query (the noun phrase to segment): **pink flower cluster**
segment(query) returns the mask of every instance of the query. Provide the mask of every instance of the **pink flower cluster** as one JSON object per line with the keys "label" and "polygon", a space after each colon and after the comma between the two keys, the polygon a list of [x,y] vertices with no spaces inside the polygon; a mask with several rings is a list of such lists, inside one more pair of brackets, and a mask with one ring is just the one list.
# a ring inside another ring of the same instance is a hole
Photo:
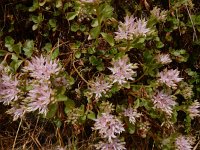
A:
{"label": "pink flower cluster", "polygon": [[115,147],[118,147],[119,150],[121,150],[125,149],[124,146],[125,143],[124,142],[120,142],[117,138],[117,134],[118,135],[125,130],[121,121],[114,116],[108,113],[102,113],[102,116],[98,117],[95,121],[94,128],[92,129],[97,130],[98,130],[100,135],[103,139],[108,140],[108,142],[101,142],[96,145],[97,149],[103,149],[107,150],[108,148],[113,149],[115,149]]}
{"label": "pink flower cluster", "polygon": [[199,117],[200,115],[200,109],[199,111],[200,107],[200,103],[196,100],[191,104],[193,105],[190,105],[188,109],[189,115],[193,120],[194,118],[195,117]]}
{"label": "pink flower cluster", "polygon": [[159,82],[162,83],[166,84],[168,87],[172,87],[174,90],[177,86],[177,83],[183,80],[183,78],[179,78],[178,75],[179,77],[180,70],[179,72],[176,68],[175,70],[172,69],[168,70],[167,68],[165,69],[159,73],[159,78],[160,76]]}
{"label": "pink flower cluster", "polygon": [[155,17],[158,21],[164,22],[166,20],[168,11],[163,10],[162,12],[161,9],[157,7],[154,7],[153,10],[150,11],[151,15]]}
{"label": "pink flower cluster", "polygon": [[25,73],[29,73],[30,77],[32,77],[33,78],[30,83],[31,83],[33,89],[32,89],[28,92],[28,96],[25,100],[25,101],[27,104],[27,111],[29,111],[29,112],[38,110],[39,112],[39,114],[43,114],[46,115],[48,111],[48,105],[52,102],[51,99],[52,93],[51,84],[51,80],[50,82],[51,77],[59,74],[59,73],[62,69],[59,65],[57,60],[52,60],[48,57],[45,57],[41,55],[40,57],[36,57],[32,58],[32,60],[28,62],[28,65],[23,68],[23,70]]}
{"label": "pink flower cluster", "polygon": [[20,90],[18,88],[18,86],[17,88],[19,82],[16,77],[12,77],[12,75],[8,75],[7,73],[3,72],[2,71],[2,75],[0,79],[0,102],[3,102],[3,104],[8,105],[13,101],[16,101],[18,98],[18,94]]}
{"label": "pink flower cluster", "polygon": [[114,33],[116,34],[115,38],[117,41],[122,40],[131,40],[135,37],[142,36],[146,36],[146,35],[150,30],[151,29],[147,28],[147,21],[144,20],[146,19],[139,19],[135,18],[132,16],[126,16],[125,19],[124,23],[120,22],[119,24],[118,31]]}
{"label": "pink flower cluster", "polygon": [[191,146],[193,143],[193,141],[186,137],[181,135],[182,136],[177,137],[175,141],[175,145],[177,150],[192,150],[192,146]]}
{"label": "pink flower cluster", "polygon": [[80,0],[80,2],[87,3],[93,3],[97,1],[95,0]]}
{"label": "pink flower cluster", "polygon": [[113,61],[112,63],[113,67],[109,67],[109,69],[110,69],[112,73],[111,78],[113,81],[113,83],[117,82],[118,83],[121,85],[127,83],[128,80],[134,80],[133,76],[137,73],[136,72],[132,70],[138,68],[136,64],[129,63],[129,59],[127,55],[126,55],[121,58]]}
{"label": "pink flower cluster", "polygon": [[22,105],[18,105],[20,106],[12,106],[12,108],[7,111],[7,113],[13,116],[13,121],[15,121],[19,118],[22,118],[26,112],[26,107]]}
{"label": "pink flower cluster", "polygon": [[31,75],[29,76],[38,80],[49,80],[52,75],[56,75],[60,72],[61,68],[59,65],[57,60],[54,60],[54,61],[47,57],[48,58],[46,58],[41,55],[40,57],[33,57],[31,61],[28,61],[28,65],[23,68],[24,72],[27,72]]}
{"label": "pink flower cluster", "polygon": [[114,116],[110,114],[106,113],[102,113],[102,116],[96,119],[95,121],[94,128],[95,130],[99,130],[99,134],[100,134],[102,138],[106,138],[110,142],[117,137],[116,134],[120,134],[120,133],[125,130],[124,129],[123,125],[120,120],[119,120]]}
{"label": "pink flower cluster", "polygon": [[97,77],[95,81],[90,81],[89,84],[90,87],[88,88],[89,92],[91,95],[91,97],[94,93],[95,97],[96,100],[100,98],[101,96],[102,98],[102,94],[106,94],[107,91],[111,88],[112,84],[104,79],[103,75],[102,77],[98,78]]}
{"label": "pink flower cluster", "polygon": [[155,108],[159,109],[159,110],[164,112],[168,115],[171,116],[173,108],[177,103],[173,100],[171,96],[167,94],[162,91],[158,91],[156,95],[153,96],[152,100]]}
{"label": "pink flower cluster", "polygon": [[164,64],[163,65],[171,63],[172,61],[169,55],[170,54],[159,54],[156,56],[156,60],[158,61],[158,63]]}
{"label": "pink flower cluster", "polygon": [[138,118],[142,115],[141,114],[137,112],[137,110],[130,107],[131,108],[125,109],[124,113],[124,117],[125,116],[129,117],[129,122],[133,124],[137,123],[136,122],[136,118]]}
{"label": "pink flower cluster", "polygon": [[95,146],[97,150],[126,150],[125,146],[124,148],[125,142],[122,142],[118,139],[114,139],[113,141],[109,142],[103,142],[101,141],[97,144]]}
{"label": "pink flower cluster", "polygon": [[27,107],[27,111],[30,111],[28,112],[39,110],[39,114],[44,114],[45,116],[48,111],[48,105],[50,104],[51,100],[52,89],[49,87],[48,83],[42,82],[44,83],[35,84],[33,85],[33,89],[29,91],[27,99],[28,101]]}
{"label": "pink flower cluster", "polygon": [[129,57],[126,55],[122,57],[112,61],[111,64],[112,62],[113,67],[108,67],[109,70],[111,70],[112,74],[107,77],[109,78],[107,78],[104,76],[94,79],[96,80],[89,81],[89,86],[87,94],[86,92],[86,97],[87,95],[90,99],[94,94],[97,101],[101,96],[102,98],[102,94],[106,94],[106,92],[108,92],[114,83],[118,83],[121,86],[127,83],[129,79],[130,80],[134,80],[133,76],[137,75],[136,74],[136,71],[132,70],[138,68],[137,64],[133,64],[129,62]]}

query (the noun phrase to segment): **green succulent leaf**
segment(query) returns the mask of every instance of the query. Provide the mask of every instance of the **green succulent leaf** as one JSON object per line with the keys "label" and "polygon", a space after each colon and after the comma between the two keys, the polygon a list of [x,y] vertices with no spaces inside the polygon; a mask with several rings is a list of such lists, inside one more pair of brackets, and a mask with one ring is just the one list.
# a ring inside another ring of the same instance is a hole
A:
{"label": "green succulent leaf", "polygon": [[90,30],[90,34],[93,39],[95,39],[99,36],[101,29],[98,25],[97,27],[95,27]]}
{"label": "green succulent leaf", "polygon": [[56,114],[58,108],[58,104],[56,103],[52,104],[48,107],[49,112],[48,110],[46,117],[47,118],[50,119],[48,118],[53,118]]}
{"label": "green succulent leaf", "polygon": [[109,46],[114,46],[115,42],[113,36],[109,34],[101,32],[102,37],[111,45]]}
{"label": "green succulent leaf", "polygon": [[56,48],[53,52],[51,58],[52,60],[53,58],[53,60],[57,58],[59,54],[60,53],[59,48]]}
{"label": "green succulent leaf", "polygon": [[96,118],[96,114],[92,111],[91,111],[87,114],[87,118],[93,120],[97,119]]}
{"label": "green succulent leaf", "polygon": [[6,36],[5,41],[5,47],[8,48],[8,49],[11,53],[13,50],[13,46],[15,41],[12,37],[8,36]]}
{"label": "green succulent leaf", "polygon": [[77,12],[68,12],[66,17],[69,21],[74,19],[78,14]]}
{"label": "green succulent leaf", "polygon": [[32,56],[34,49],[34,41],[32,40],[26,40],[26,41],[23,46],[23,48],[24,54],[28,57],[26,58],[30,58]]}
{"label": "green succulent leaf", "polygon": [[75,108],[75,104],[73,100],[69,99],[66,101],[64,101],[65,107],[64,111],[65,111],[66,114],[70,111]]}

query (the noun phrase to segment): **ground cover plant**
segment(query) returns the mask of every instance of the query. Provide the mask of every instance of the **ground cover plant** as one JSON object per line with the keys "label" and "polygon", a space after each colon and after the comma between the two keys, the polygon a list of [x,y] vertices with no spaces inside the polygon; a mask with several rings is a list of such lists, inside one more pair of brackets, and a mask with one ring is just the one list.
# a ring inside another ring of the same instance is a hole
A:
{"label": "ground cover plant", "polygon": [[28,149],[55,150],[95,150],[196,150],[200,149],[200,109],[200,42],[199,38],[200,26],[200,2],[189,0],[170,0],[166,1],[152,0],[0,0],[0,112],[0,149],[24,150]]}

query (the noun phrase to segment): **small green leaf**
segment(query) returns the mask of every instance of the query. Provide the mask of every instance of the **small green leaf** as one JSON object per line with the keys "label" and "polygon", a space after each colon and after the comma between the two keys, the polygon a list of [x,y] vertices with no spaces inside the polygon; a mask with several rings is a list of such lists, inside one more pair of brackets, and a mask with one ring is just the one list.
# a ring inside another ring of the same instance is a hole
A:
{"label": "small green leaf", "polygon": [[38,24],[34,24],[32,27],[33,32],[34,31],[38,28]]}
{"label": "small green leaf", "polygon": [[100,13],[100,18],[101,16],[100,22],[101,22],[107,19],[112,17],[113,13],[113,9],[110,5],[106,3],[102,3],[98,8]]}
{"label": "small green leaf", "polygon": [[62,94],[60,94],[56,96],[56,101],[66,101],[70,99],[66,96]]}
{"label": "small green leaf", "polygon": [[39,2],[39,6],[44,6],[47,0],[43,0],[42,2]]}
{"label": "small green leaf", "polygon": [[71,31],[75,32],[79,30],[79,25],[76,23],[74,23],[72,24],[70,30],[71,28]]}
{"label": "small green leaf", "polygon": [[63,11],[66,11],[72,4],[70,2],[66,2],[63,7]]}
{"label": "small green leaf", "polygon": [[8,36],[6,36],[5,39],[5,46],[9,45],[13,45],[15,41],[12,37]]}
{"label": "small green leaf", "polygon": [[96,52],[95,47],[89,47],[88,50],[89,55],[90,54],[94,54]]}
{"label": "small green leaf", "polygon": [[3,50],[0,50],[0,56],[5,56],[6,54],[7,53]]}
{"label": "small green leaf", "polygon": [[112,48],[109,52],[111,54],[117,54],[118,50],[116,48]]}
{"label": "small green leaf", "polygon": [[8,36],[6,36],[5,39],[5,47],[8,48],[8,49],[11,53],[13,50],[13,46],[15,41],[12,37]]}
{"label": "small green leaf", "polygon": [[96,116],[94,112],[92,111],[91,111],[87,114],[87,118],[93,120],[97,119],[96,118]]}
{"label": "small green leaf", "polygon": [[92,20],[91,26],[93,27],[97,27],[98,25],[98,19],[96,18]]}
{"label": "small green leaf", "polygon": [[62,5],[62,0],[56,0],[56,8],[62,7],[63,3]]}
{"label": "small green leaf", "polygon": [[30,58],[32,55],[34,48],[34,41],[32,40],[26,40],[26,42],[24,44],[23,50],[25,54],[27,57],[28,58]]}
{"label": "small green leaf", "polygon": [[91,29],[90,32],[91,37],[94,39],[98,37],[100,33],[100,27],[98,26],[96,27]]}
{"label": "small green leaf", "polygon": [[69,21],[74,19],[78,14],[77,12],[68,12],[67,15],[67,17],[66,17]]}
{"label": "small green leaf", "polygon": [[55,119],[57,120],[54,120],[54,122],[56,126],[56,127],[60,128],[62,124],[62,123],[59,119]]}
{"label": "small green leaf", "polygon": [[138,98],[134,103],[134,107],[136,108],[140,107],[140,99]]}
{"label": "small green leaf", "polygon": [[81,56],[81,52],[80,51],[77,51],[75,52],[75,56],[78,60]]}
{"label": "small green leaf", "polygon": [[20,41],[19,43],[13,45],[12,48],[15,53],[19,55],[21,52],[22,45]]}
{"label": "small green leaf", "polygon": [[73,77],[71,76],[69,76],[68,79],[69,84],[72,85],[76,82],[75,81]]}
{"label": "small green leaf", "polygon": [[67,113],[73,109],[74,109],[75,105],[74,101],[70,99],[66,100],[68,101],[64,101],[65,106],[65,110],[64,108],[65,113]]}
{"label": "small green leaf", "polygon": [[165,47],[164,46],[164,44],[160,41],[156,43],[156,47],[159,48]]}
{"label": "small green leaf", "polygon": [[48,22],[51,27],[52,28],[56,28],[57,26],[57,20],[55,19],[50,19],[49,22]]}
{"label": "small green leaf", "polygon": [[86,120],[87,116],[85,115],[84,115],[80,117],[81,123],[84,123]]}
{"label": "small green leaf", "polygon": [[177,122],[177,118],[178,114],[177,111],[174,110],[172,114],[171,120],[174,124],[175,123]]}
{"label": "small green leaf", "polygon": [[54,117],[56,113],[58,108],[58,104],[56,103],[52,104],[49,106],[49,111],[47,113],[46,118],[53,118]]}
{"label": "small green leaf", "polygon": [[105,70],[104,64],[102,63],[100,63],[100,64],[96,66],[96,68],[98,71],[102,71]]}
{"label": "small green leaf", "polygon": [[97,65],[98,63],[98,58],[97,60],[96,56],[92,56],[88,58],[90,59],[89,60],[92,65]]}
{"label": "small green leaf", "polygon": [[57,58],[59,54],[59,48],[56,48],[53,52],[51,56],[51,60],[52,58],[53,60]]}
{"label": "small green leaf", "polygon": [[24,88],[25,91],[29,91],[33,89],[33,86],[31,85],[26,85]]}
{"label": "small green leaf", "polygon": [[114,39],[112,35],[105,33],[101,32],[102,37],[112,46],[114,46]]}
{"label": "small green leaf", "polygon": [[30,18],[32,22],[33,21],[36,25],[38,22],[38,17],[34,15],[33,14]]}
{"label": "small green leaf", "polygon": [[80,28],[79,26],[80,31],[84,32],[86,30],[86,26],[82,24],[81,23]]}
{"label": "small green leaf", "polygon": [[20,60],[14,60],[10,63],[10,67],[14,70],[15,73],[19,67],[22,63],[24,61]]}
{"label": "small green leaf", "polygon": [[83,105],[82,104],[79,108],[81,116],[82,115],[86,114],[84,113],[85,111],[85,106]]}
{"label": "small green leaf", "polygon": [[13,53],[11,58],[12,60],[16,60],[17,62],[18,58],[17,55]]}
{"label": "small green leaf", "polygon": [[33,6],[29,8],[29,11],[32,12],[39,8],[39,4],[38,0],[34,0],[33,2]]}
{"label": "small green leaf", "polygon": [[135,125],[132,124],[128,122],[127,125],[128,123],[128,131],[130,134],[134,134],[135,132]]}
{"label": "small green leaf", "polygon": [[43,15],[44,14],[40,13],[39,14],[37,17],[38,24],[42,22],[44,19]]}
{"label": "small green leaf", "polygon": [[120,89],[120,87],[116,84],[114,84],[111,88],[111,92],[114,93],[118,92]]}
{"label": "small green leaf", "polygon": [[130,89],[130,82],[126,82],[128,83],[123,84],[123,87],[129,89]]}
{"label": "small green leaf", "polygon": [[144,43],[145,41],[145,37],[140,37],[137,41],[138,45],[140,43]]}
{"label": "small green leaf", "polygon": [[50,43],[46,43],[44,47],[42,48],[48,52],[50,52],[52,48],[52,44]]}

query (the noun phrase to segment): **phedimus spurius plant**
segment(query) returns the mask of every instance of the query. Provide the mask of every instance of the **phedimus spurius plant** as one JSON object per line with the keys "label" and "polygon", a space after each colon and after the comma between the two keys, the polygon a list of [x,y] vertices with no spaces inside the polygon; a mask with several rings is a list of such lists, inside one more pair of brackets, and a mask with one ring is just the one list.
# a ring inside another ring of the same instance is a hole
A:
{"label": "phedimus spurius plant", "polygon": [[[5,144],[1,144],[3,148],[12,149],[48,149],[67,150],[76,149],[119,150],[196,150],[200,148],[199,144],[200,88],[200,78],[199,74],[200,68],[200,43],[199,39],[200,23],[200,3],[192,0],[174,0],[162,2],[155,0],[73,0],[39,0],[14,2],[14,0],[7,1],[3,0],[2,4],[3,14],[0,19],[0,99],[2,122],[2,129],[8,130],[4,124],[19,125],[15,130],[11,145],[6,145],[6,138],[2,140]],[[5,123],[3,115],[8,118]],[[49,125],[51,133],[46,130]],[[5,134],[1,131],[0,136]]]}

